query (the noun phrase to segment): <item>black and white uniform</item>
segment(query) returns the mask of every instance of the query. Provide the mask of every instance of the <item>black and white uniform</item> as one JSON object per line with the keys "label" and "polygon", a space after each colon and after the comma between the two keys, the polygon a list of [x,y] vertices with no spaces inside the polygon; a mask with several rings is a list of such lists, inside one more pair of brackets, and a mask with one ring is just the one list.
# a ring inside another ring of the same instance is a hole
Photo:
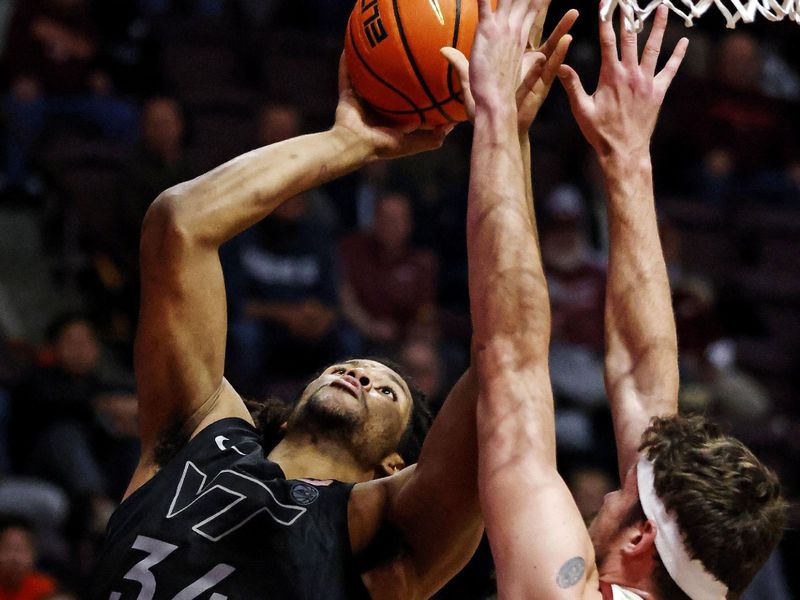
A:
{"label": "black and white uniform", "polygon": [[123,502],[110,520],[104,547],[92,579],[94,600],[215,600],[296,599],[357,600],[369,598],[350,548],[347,511],[352,485],[333,481],[287,480],[279,466],[265,458],[258,431],[240,418],[225,418],[204,429],[149,481]]}

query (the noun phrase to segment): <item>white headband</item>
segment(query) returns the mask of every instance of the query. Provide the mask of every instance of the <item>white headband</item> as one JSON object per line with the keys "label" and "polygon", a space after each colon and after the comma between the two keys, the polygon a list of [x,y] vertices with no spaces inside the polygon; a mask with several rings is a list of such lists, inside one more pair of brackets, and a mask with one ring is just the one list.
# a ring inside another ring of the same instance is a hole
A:
{"label": "white headband", "polygon": [[686,549],[676,518],[670,515],[662,501],[658,498],[654,486],[654,466],[643,454],[639,460],[637,470],[638,493],[643,510],[647,518],[656,524],[655,546],[668,573],[682,591],[693,600],[725,600],[728,588],[705,569],[701,561],[691,558]]}

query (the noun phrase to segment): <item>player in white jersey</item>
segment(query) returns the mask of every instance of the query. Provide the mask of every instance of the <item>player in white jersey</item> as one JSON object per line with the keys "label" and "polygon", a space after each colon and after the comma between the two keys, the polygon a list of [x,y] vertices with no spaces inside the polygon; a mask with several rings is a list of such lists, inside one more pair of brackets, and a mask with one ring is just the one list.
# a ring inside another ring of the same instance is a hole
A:
{"label": "player in white jersey", "polygon": [[677,417],[678,372],[676,335],[666,269],[658,237],[649,146],[660,107],[689,43],[683,38],[662,70],[656,70],[667,19],[666,7],[660,7],[640,61],[636,33],[622,32],[620,57],[612,23],[600,23],[602,65],[597,91],[588,96],[572,68],[562,66],[559,72],[580,129],[596,152],[605,178],[609,216],[610,250],[605,319],[606,350],[605,375],[617,443],[622,490],[609,494],[588,532],[567,487],[556,470],[554,413],[547,358],[550,330],[549,298],[530,207],[528,157],[519,155],[516,90],[533,20],[545,3],[533,0],[500,0],[495,11],[488,0],[479,0],[480,20],[468,73],[462,63],[460,70],[474,97],[475,113],[468,223],[474,361],[479,377],[478,431],[480,497],[496,565],[501,599],[718,600],[739,595],[779,541],[786,511],[777,478],[743,446],[700,417]]}

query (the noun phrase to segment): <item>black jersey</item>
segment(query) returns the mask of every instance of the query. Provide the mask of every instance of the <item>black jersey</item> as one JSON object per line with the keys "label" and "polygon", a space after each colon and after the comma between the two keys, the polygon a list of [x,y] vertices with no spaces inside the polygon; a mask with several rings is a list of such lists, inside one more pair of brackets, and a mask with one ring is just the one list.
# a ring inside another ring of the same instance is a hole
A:
{"label": "black jersey", "polygon": [[364,599],[369,597],[350,549],[347,510],[352,485],[331,481],[287,480],[279,466],[265,458],[258,432],[239,418],[227,418],[210,425],[196,436],[150,480],[123,502],[110,519],[104,547],[92,580],[94,600],[147,600]]}

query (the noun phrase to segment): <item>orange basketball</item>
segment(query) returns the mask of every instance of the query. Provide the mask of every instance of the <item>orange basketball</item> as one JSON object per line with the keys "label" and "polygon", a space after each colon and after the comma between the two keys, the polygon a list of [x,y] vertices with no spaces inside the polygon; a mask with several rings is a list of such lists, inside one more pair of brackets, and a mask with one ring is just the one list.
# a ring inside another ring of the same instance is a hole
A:
{"label": "orange basketball", "polygon": [[345,55],[352,85],[361,98],[377,112],[398,124],[417,124],[426,128],[467,120],[461,87],[456,73],[439,51],[442,47],[453,46],[469,57],[478,20],[478,0],[357,0],[348,23],[345,44]]}

